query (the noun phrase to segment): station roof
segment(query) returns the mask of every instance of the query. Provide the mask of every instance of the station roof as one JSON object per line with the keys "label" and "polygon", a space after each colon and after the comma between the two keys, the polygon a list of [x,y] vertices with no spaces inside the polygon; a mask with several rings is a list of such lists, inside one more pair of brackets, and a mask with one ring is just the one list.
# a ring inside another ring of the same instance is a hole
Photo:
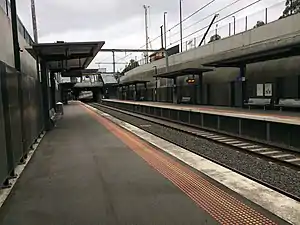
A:
{"label": "station roof", "polygon": [[126,86],[140,84],[145,84],[150,82],[151,81],[139,80],[133,80],[135,81],[130,81],[124,82],[118,85],[121,86]]}
{"label": "station roof", "polygon": [[[215,56],[215,60],[211,60],[210,62],[204,64],[204,66],[223,67],[238,67],[242,65],[260,62],[272,60],[289,57],[300,55],[300,43],[295,43],[297,44],[290,44],[283,46],[276,46],[276,45],[271,48],[268,48],[256,51],[238,55],[226,57],[226,53],[220,54],[216,57]],[[238,51],[243,52],[243,49]]]}
{"label": "station roof", "polygon": [[114,74],[102,74],[100,75],[102,80],[105,86],[106,85],[114,85],[118,83],[118,82],[115,77]]}
{"label": "station roof", "polygon": [[104,41],[99,41],[97,42],[66,42],[48,43],[34,44],[29,48],[25,49],[35,58],[39,58],[47,62],[48,66],[51,71],[57,72],[86,69],[88,65],[89,65],[105,43]]}
{"label": "station roof", "polygon": [[67,71],[62,73],[62,77],[79,77],[91,75],[96,75],[98,73],[98,69],[86,69],[82,70],[75,70]]}
{"label": "station roof", "polygon": [[188,68],[175,71],[154,75],[154,77],[165,78],[175,78],[180,76],[191,75],[200,75],[205,72],[213,71],[213,69],[204,67],[202,68]]}

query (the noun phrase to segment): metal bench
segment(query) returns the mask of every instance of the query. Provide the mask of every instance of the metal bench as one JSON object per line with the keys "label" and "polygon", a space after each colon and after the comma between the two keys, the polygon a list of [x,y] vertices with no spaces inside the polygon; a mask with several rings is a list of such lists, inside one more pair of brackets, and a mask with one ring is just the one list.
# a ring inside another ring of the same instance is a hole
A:
{"label": "metal bench", "polygon": [[267,98],[249,98],[248,102],[245,103],[245,105],[247,105],[250,110],[252,106],[259,106],[264,108],[265,111],[266,107],[271,105],[271,99]]}
{"label": "metal bench", "polygon": [[281,112],[283,108],[300,108],[300,99],[279,99],[279,101],[277,105],[275,105],[275,107],[279,107]]}
{"label": "metal bench", "polygon": [[180,102],[183,103],[191,103],[191,97],[185,96],[186,97],[182,97]]}

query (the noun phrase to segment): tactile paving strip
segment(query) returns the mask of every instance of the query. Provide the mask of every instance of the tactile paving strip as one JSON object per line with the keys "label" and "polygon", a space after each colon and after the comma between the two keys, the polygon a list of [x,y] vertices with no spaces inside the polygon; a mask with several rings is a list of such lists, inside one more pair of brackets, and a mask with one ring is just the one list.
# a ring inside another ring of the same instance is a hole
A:
{"label": "tactile paving strip", "polygon": [[148,163],[155,169],[174,184],[195,202],[200,207],[208,213],[217,221],[222,224],[234,225],[251,224],[256,225],[260,224],[269,225],[275,225],[276,223],[259,212],[250,207],[221,189],[202,177],[198,175],[172,158],[157,150],[134,135],[95,113],[91,111],[89,111],[95,118],[111,132],[114,134]]}

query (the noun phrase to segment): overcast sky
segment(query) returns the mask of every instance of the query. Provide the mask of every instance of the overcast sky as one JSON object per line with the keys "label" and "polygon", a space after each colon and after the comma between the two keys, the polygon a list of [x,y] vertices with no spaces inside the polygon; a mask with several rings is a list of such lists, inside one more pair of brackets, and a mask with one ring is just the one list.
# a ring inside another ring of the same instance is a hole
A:
{"label": "overcast sky", "polygon": [[[150,6],[149,25],[149,35],[151,40],[160,34],[160,27],[163,23],[163,13],[168,11],[168,29],[179,22],[179,0],[83,0],[35,0],[38,24],[39,42],[54,42],[59,40],[66,41],[106,41],[105,48],[140,48],[145,42],[144,10],[143,4]],[[237,21],[237,29],[244,29],[244,23],[243,19],[246,15],[253,14],[253,23],[259,19],[264,20],[264,15],[261,10],[284,0],[261,0],[260,2],[236,15]],[[198,13],[190,19],[184,22],[184,29],[210,14],[237,0],[216,0],[211,5]],[[32,29],[30,5],[30,0],[17,1],[18,13],[30,33],[32,33]],[[192,0],[183,0],[182,4],[184,18],[211,1],[207,0],[198,1]],[[220,18],[249,4],[256,0],[239,0],[238,2],[220,13]],[[211,17],[183,31],[184,37],[206,25],[210,22]],[[177,27],[168,32],[168,36],[167,44],[174,43],[179,40],[178,27]],[[231,17],[218,24],[221,36],[228,32],[228,24],[234,18]],[[102,62],[112,62],[111,53],[102,53],[97,56],[95,61]],[[125,53],[119,53],[116,59],[124,62],[136,57],[141,58],[141,53],[124,58]],[[277,17],[282,9],[283,3],[271,9],[269,17]],[[160,48],[160,38],[151,44],[153,48]],[[204,30],[185,39],[184,42],[200,35],[206,31]],[[112,66],[104,65],[100,67],[107,67],[109,71]],[[125,66],[120,64],[117,68],[121,69]],[[94,63],[90,67],[97,67]]]}

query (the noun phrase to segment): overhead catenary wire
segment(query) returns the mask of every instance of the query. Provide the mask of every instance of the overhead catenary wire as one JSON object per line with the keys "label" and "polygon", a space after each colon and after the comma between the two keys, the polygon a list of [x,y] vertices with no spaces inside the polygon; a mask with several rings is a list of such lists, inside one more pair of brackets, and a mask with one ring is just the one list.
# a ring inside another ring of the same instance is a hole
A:
{"label": "overhead catenary wire", "polygon": [[[258,0],[254,2],[249,4],[246,6],[238,10],[231,13],[226,16],[225,16],[214,22],[214,24],[215,24],[235,14],[245,9],[258,3],[259,2],[263,1],[262,0]],[[207,26],[204,27],[202,27],[202,28],[195,31],[190,34],[185,36],[185,37],[182,38],[185,39],[205,29],[209,27]],[[180,42],[180,39],[172,43],[173,44]]]}
{"label": "overhead catenary wire", "polygon": [[[182,20],[182,23],[186,21],[193,16],[204,9],[210,5],[217,0],[212,0],[206,4],[191,14]],[[167,30],[169,31],[180,25],[180,23],[178,23],[176,24],[169,29]]]}
{"label": "overhead catenary wire", "polygon": [[[213,13],[208,15],[192,24],[188,26],[183,29],[184,31],[188,29],[205,20],[216,14],[217,14],[226,9],[241,1],[244,1],[242,0],[237,0],[233,2],[220,9]],[[169,36],[170,37],[172,37],[180,33],[178,32],[175,33]],[[172,30],[168,30],[169,32]]]}

